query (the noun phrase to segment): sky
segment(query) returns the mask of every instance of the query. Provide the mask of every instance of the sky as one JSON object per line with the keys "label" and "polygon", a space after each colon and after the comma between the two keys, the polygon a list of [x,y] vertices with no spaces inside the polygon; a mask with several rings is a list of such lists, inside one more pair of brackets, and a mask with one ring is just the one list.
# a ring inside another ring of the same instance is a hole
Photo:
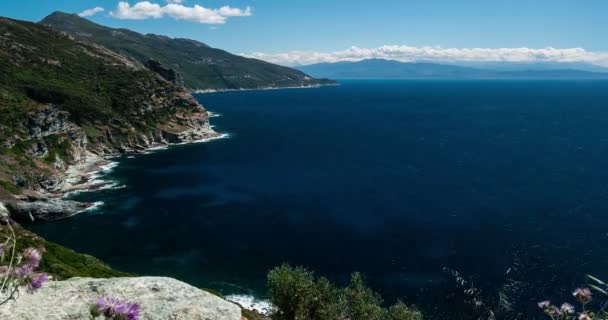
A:
{"label": "sky", "polygon": [[1,0],[0,15],[22,20],[37,21],[56,10],[72,13],[78,13],[95,22],[112,27],[128,28],[143,33],[153,33],[197,40],[228,51],[287,65],[358,60],[365,58],[387,58],[404,61],[503,61],[526,62],[542,61],[563,62],[582,62],[608,66],[608,0],[373,0],[157,0],[140,1],[100,0]]}

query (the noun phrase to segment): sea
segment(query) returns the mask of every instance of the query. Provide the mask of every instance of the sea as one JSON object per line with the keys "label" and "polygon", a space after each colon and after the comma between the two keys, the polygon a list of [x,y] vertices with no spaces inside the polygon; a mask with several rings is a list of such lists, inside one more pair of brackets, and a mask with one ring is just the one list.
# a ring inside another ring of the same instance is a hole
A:
{"label": "sea", "polygon": [[353,272],[362,272],[369,286],[382,295],[387,305],[399,300],[419,306],[429,319],[475,319],[492,311],[501,319],[544,319],[535,303],[543,299],[572,302],[571,290],[586,283],[586,273],[608,280],[608,81],[481,80],[477,81],[402,81],[360,80],[340,81],[340,85],[314,88],[196,94],[196,98],[214,115],[210,123],[226,137],[206,143],[176,146],[142,155],[126,155],[115,159],[116,166],[106,171],[102,179],[114,180],[116,188],[77,194],[71,198],[100,203],[97,208],[66,220],[30,225],[31,229],[50,240],[98,258],[117,269],[143,275],[173,276],[201,288],[213,288],[234,299],[263,305],[267,298],[266,273],[282,263],[303,266],[344,286]]}

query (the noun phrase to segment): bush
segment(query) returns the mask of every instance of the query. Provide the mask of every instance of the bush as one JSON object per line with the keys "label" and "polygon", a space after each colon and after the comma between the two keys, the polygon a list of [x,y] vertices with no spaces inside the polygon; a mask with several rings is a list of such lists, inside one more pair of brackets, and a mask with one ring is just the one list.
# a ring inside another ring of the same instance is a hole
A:
{"label": "bush", "polygon": [[301,267],[292,267],[288,265],[283,265],[272,270],[268,275],[268,286],[270,290],[271,300],[276,308],[273,320],[418,320],[422,320],[422,313],[399,302],[387,310],[382,306],[383,302],[380,296],[365,285],[362,275],[358,273],[353,273],[349,286],[342,288],[337,287],[324,277],[316,278],[313,273]]}
{"label": "bush", "polygon": [[21,187],[17,186],[10,182],[2,180],[0,180],[0,188],[2,188],[7,191],[13,194],[21,194],[22,192],[22,191]]}
{"label": "bush", "polygon": [[415,309],[407,306],[403,302],[399,301],[394,305],[389,308],[388,313],[388,320],[422,320],[422,314]]}

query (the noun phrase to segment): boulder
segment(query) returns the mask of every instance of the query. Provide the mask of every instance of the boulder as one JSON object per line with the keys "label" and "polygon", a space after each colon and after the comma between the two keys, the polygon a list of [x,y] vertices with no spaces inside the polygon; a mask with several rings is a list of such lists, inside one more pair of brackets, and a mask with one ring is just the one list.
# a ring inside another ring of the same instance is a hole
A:
{"label": "boulder", "polygon": [[0,203],[0,220],[4,219],[8,219],[10,217],[10,213],[6,207],[1,201]]}
{"label": "boulder", "polygon": [[33,294],[22,293],[17,299],[0,306],[0,319],[27,320],[55,320],[92,319],[91,308],[100,296],[112,297],[139,304],[140,308],[140,320],[241,320],[241,310],[239,306],[214,295],[172,278],[160,277],[133,277],[125,278],[94,279],[90,278],[73,278],[69,280],[52,282],[46,284],[37,292]]}
{"label": "boulder", "polygon": [[93,204],[53,198],[43,199],[37,199],[32,201],[12,200],[7,201],[5,204],[11,213],[11,217],[17,221],[28,222],[32,222],[37,220],[50,221],[70,217],[91,207]]}

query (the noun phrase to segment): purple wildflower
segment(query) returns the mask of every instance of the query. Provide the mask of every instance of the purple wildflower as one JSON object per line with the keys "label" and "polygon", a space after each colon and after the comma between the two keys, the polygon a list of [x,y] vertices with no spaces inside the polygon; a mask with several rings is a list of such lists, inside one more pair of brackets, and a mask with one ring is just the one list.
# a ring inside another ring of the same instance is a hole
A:
{"label": "purple wildflower", "polygon": [[538,307],[542,309],[548,308],[551,304],[551,302],[547,300],[543,301],[542,301],[538,303]]}
{"label": "purple wildflower", "polygon": [[565,314],[573,314],[575,310],[573,306],[571,304],[567,303],[563,303],[560,308],[560,311]]}
{"label": "purple wildflower", "polygon": [[552,305],[545,309],[545,313],[551,317],[557,317],[562,315],[562,313],[558,307]]}
{"label": "purple wildflower", "polygon": [[592,301],[592,294],[590,289],[586,288],[578,288],[571,294],[581,303],[586,304]]}
{"label": "purple wildflower", "polygon": [[28,289],[27,289],[29,293],[33,293],[42,287],[42,285],[48,280],[48,276],[46,273],[42,273],[40,274],[39,274],[35,277],[31,279],[31,281],[28,286]]}
{"label": "purple wildflower", "polygon": [[21,278],[27,278],[31,276],[34,270],[32,266],[28,264],[24,264],[13,269],[12,272],[14,276]]}
{"label": "purple wildflower", "polygon": [[135,320],[139,319],[139,315],[140,309],[139,305],[135,303],[131,303],[133,304],[130,304],[126,314],[127,314],[127,319],[130,320]]}
{"label": "purple wildflower", "polygon": [[40,262],[41,256],[41,254],[37,249],[33,248],[28,248],[26,249],[25,249],[22,255],[22,256],[25,261],[25,263],[32,267],[32,269],[34,269],[38,267]]}
{"label": "purple wildflower", "polygon": [[138,304],[134,303],[127,302],[116,298],[110,297],[102,297],[96,300],[95,307],[96,311],[106,316],[114,319],[139,320],[139,312],[140,308]]}

